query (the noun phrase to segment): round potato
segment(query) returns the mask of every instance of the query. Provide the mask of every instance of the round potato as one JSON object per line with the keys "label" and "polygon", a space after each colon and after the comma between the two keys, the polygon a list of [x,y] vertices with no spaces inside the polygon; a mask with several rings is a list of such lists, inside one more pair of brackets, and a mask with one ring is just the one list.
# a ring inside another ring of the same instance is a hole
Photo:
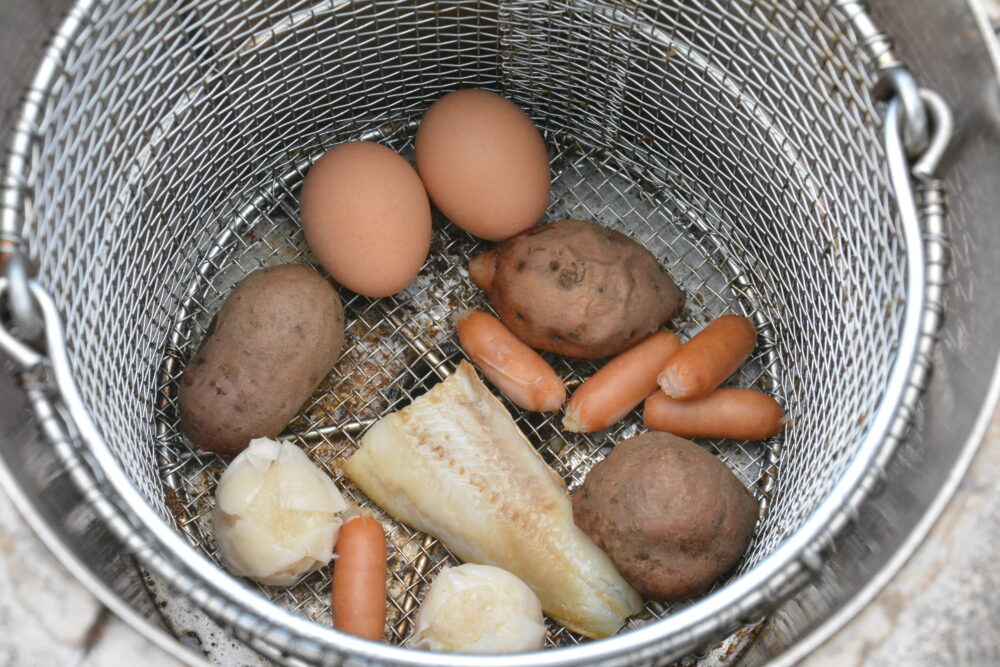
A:
{"label": "round potato", "polygon": [[673,317],[683,304],[683,294],[649,251],[623,234],[588,222],[565,220],[529,229],[469,264],[470,276],[486,290],[503,322],[523,341],[532,347],[572,357],[598,358],[616,354],[648,337]]}
{"label": "round potato", "polygon": [[340,298],[330,283],[309,266],[285,265],[255,271],[237,284],[218,312],[199,350],[183,371],[179,391],[179,403],[184,432],[200,449],[234,455],[246,448],[252,438],[278,436],[327,374],[339,355],[344,341],[344,316]]}
{"label": "round potato", "polygon": [[758,502],[723,462],[694,443],[667,433],[651,432],[619,442],[606,459],[595,466],[573,498],[574,522],[607,552],[621,575],[644,596],[659,601],[680,601],[702,592],[739,561],[753,532],[758,515]]}

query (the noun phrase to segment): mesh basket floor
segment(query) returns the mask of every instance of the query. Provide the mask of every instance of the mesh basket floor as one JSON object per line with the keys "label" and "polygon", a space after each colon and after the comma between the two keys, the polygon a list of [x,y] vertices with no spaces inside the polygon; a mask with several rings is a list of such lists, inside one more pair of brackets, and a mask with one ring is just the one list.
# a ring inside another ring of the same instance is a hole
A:
{"label": "mesh basket floor", "polygon": [[[463,356],[450,322],[462,308],[491,309],[487,297],[468,280],[467,260],[492,246],[454,227],[435,211],[431,253],[415,281],[398,296],[374,300],[341,290],[346,316],[346,346],[342,357],[285,433],[334,479],[352,501],[376,511],[386,530],[389,544],[389,604],[385,641],[403,644],[412,630],[412,619],[430,583],[443,566],[459,563],[439,541],[397,522],[376,507],[342,474],[341,465],[354,451],[367,426],[388,412],[400,409],[446,376]],[[554,181],[546,220],[571,218],[592,220],[624,232],[651,250],[689,297],[685,308],[671,326],[684,339],[718,316],[728,312],[753,316],[763,336],[752,358],[728,384],[756,388],[774,395],[777,390],[779,361],[768,340],[765,314],[754,310],[752,289],[734,276],[744,275],[735,259],[726,255],[702,220],[688,207],[679,206],[669,192],[632,177],[605,155],[584,151],[574,141],[547,135]],[[198,451],[181,435],[174,397],[180,370],[197,348],[213,316],[235,283],[258,267],[286,263],[316,263],[307,247],[298,220],[298,194],[307,162],[275,176],[211,245],[175,320],[173,340],[166,350],[157,411],[159,467],[173,521],[194,545],[222,567],[222,560],[212,536],[211,515],[216,484],[227,463],[218,456]],[[574,434],[560,430],[561,414],[528,413],[503,400],[519,428],[573,491],[616,442],[642,431],[641,407],[611,429],[593,434]],[[780,440],[780,435],[765,442],[699,441],[719,456],[757,496],[764,512],[775,480]],[[330,626],[330,569],[323,568],[288,588],[258,586],[276,604]],[[571,390],[601,365],[597,362],[545,355]],[[384,142],[410,156],[414,124],[359,137]],[[577,643],[585,639],[549,621],[548,647]],[[651,602],[645,614],[630,620],[623,630],[670,613],[673,606]]]}

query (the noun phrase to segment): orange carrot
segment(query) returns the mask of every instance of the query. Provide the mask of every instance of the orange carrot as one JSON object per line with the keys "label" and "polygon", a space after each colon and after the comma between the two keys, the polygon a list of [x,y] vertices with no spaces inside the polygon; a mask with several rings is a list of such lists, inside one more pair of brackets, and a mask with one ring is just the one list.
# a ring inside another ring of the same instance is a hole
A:
{"label": "orange carrot", "polygon": [[658,377],[659,388],[668,396],[677,399],[690,399],[705,395],[715,389],[738,369],[751,353],[756,345],[756,332],[751,322],[746,318],[733,315],[725,315],[713,321],[681,347],[666,363]]}
{"label": "orange carrot", "polygon": [[332,607],[335,628],[344,632],[377,641],[382,639],[385,625],[387,596],[386,588],[387,548],[385,535],[379,522],[371,515],[361,514],[347,520],[341,528],[335,551],[338,556],[333,568]]}
{"label": "orange carrot", "polygon": [[497,389],[514,403],[525,410],[541,412],[557,410],[566,400],[565,385],[553,369],[539,354],[522,342],[496,318],[486,313],[472,310],[463,312],[455,319],[460,345],[476,365]]}
{"label": "orange carrot", "polygon": [[574,392],[567,405],[562,428],[574,432],[591,432],[604,429],[619,421],[653,391],[657,388],[657,374],[667,361],[681,346],[680,340],[670,332],[660,331],[638,344],[614,357]]}
{"label": "orange carrot", "polygon": [[700,437],[751,440],[763,439],[777,433],[783,425],[784,414],[780,405],[770,396],[750,389],[734,388],[721,388],[703,397],[683,401],[668,397],[661,391],[657,391],[648,397],[644,406],[644,423],[648,429],[664,431],[686,438]]}

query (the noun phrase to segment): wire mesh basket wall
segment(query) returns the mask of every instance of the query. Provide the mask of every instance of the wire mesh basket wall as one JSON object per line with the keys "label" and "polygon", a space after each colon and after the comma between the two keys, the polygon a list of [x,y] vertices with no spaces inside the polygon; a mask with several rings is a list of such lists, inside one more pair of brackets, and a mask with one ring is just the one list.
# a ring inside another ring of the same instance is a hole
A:
{"label": "wire mesh basket wall", "polygon": [[[500,1],[368,2],[80,2],[59,48],[60,66],[38,116],[22,211],[25,249],[66,321],[66,341],[73,373],[103,439],[147,503],[197,551],[219,564],[209,524],[214,486],[225,462],[190,445],[180,433],[175,400],[178,376],[232,285],[257,267],[290,262],[315,264],[299,228],[298,192],[306,169],[323,151],[345,139],[379,140],[409,157],[415,125],[428,105],[447,91],[475,87],[497,91],[524,108],[544,134],[555,181],[546,219],[583,218],[619,229],[650,249],[690,297],[674,328],[685,337],[725,311],[751,316],[760,332],[758,351],[732,383],[776,395],[790,418],[783,434],[762,443],[704,441],[760,499],[762,517],[750,549],[732,576],[737,582],[766,561],[831,497],[882,405],[903,330],[908,250],[886,172],[880,108],[869,93],[878,74],[855,20],[855,3],[819,1],[581,2]],[[461,358],[450,320],[462,307],[490,308],[464,269],[469,258],[488,247],[436,215],[431,255],[413,284],[395,297],[373,300],[342,291],[348,318],[348,349],[287,432],[359,504],[371,504],[339,471],[368,424],[430,388]],[[390,539],[389,643],[403,643],[428,582],[453,557],[436,541],[380,514]],[[606,432],[579,436],[561,431],[555,419],[508,406],[523,432],[573,490],[614,443],[642,428],[637,413]],[[289,589],[258,588],[273,604],[328,627],[329,574],[317,571]],[[680,613],[680,607],[652,604],[622,632],[668,640],[672,628],[655,620]],[[570,386],[595,372],[594,363],[549,357]],[[198,578],[182,566],[197,557],[185,552],[164,557],[175,581]],[[582,639],[551,622],[547,646],[575,645]],[[357,648],[330,631],[312,639],[348,651]],[[724,618],[693,639],[698,642],[744,618]],[[293,633],[266,641],[292,654]],[[712,591],[724,595],[733,585],[721,581]]]}

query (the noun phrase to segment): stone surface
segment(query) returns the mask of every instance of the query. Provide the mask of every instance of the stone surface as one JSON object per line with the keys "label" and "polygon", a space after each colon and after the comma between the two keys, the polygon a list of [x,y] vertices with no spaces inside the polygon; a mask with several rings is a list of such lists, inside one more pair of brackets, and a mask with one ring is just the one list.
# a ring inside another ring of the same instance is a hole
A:
{"label": "stone surface", "polygon": [[871,604],[804,662],[807,667],[841,667],[853,665],[884,667],[899,665],[933,666],[944,665],[1000,665],[1000,595],[1000,562],[996,559],[1000,551],[1000,414],[995,414],[983,444],[953,500],[914,556]]}
{"label": "stone surface", "polygon": [[144,667],[172,667],[180,664],[111,614],[55,559],[18,514],[7,495],[0,488],[0,667],[36,667],[80,665],[95,666],[132,665],[140,659]]}
{"label": "stone surface", "polygon": [[80,663],[81,667],[136,667],[137,663],[143,667],[180,667],[180,663],[144,638],[130,627],[113,617]]}

